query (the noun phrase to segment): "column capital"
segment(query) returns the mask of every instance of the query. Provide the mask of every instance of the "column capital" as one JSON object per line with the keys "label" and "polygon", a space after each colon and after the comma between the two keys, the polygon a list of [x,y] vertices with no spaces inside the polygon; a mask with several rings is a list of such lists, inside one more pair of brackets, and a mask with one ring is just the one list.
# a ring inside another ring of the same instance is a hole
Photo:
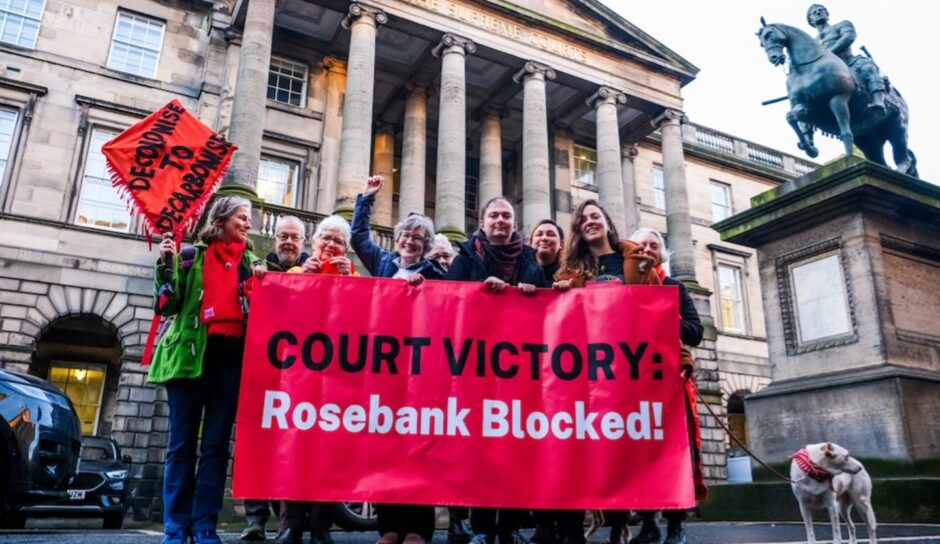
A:
{"label": "column capital", "polygon": [[376,27],[383,24],[387,23],[388,18],[385,12],[379,8],[358,2],[355,2],[350,5],[348,13],[341,22],[344,29],[350,29],[354,21],[363,17],[367,17],[373,20]]}
{"label": "column capital", "polygon": [[651,120],[651,124],[656,128],[660,128],[665,125],[669,124],[673,125],[677,125],[688,122],[688,118],[682,111],[674,109],[666,109],[658,116]]}
{"label": "column capital", "polygon": [[633,143],[629,143],[622,146],[622,154],[623,158],[628,160],[632,162],[635,160],[639,153],[637,144]]}
{"label": "column capital", "polygon": [[377,129],[376,134],[383,133],[390,133],[394,135],[395,131],[395,125],[391,123],[386,122],[382,122]]}
{"label": "column capital", "polygon": [[555,71],[547,65],[533,61],[527,61],[523,67],[513,76],[513,80],[517,83],[523,83],[527,78],[532,77],[538,78],[544,80],[551,80],[555,79],[556,75]]}
{"label": "column capital", "polygon": [[451,33],[447,33],[443,35],[440,43],[432,50],[432,54],[437,57],[441,57],[444,53],[451,52],[458,52],[463,55],[472,54],[476,51],[476,44],[470,39]]}
{"label": "column capital", "polygon": [[509,111],[507,107],[484,102],[470,117],[476,121],[480,121],[489,116],[495,116],[501,119],[505,118],[509,115]]}
{"label": "column capital", "polygon": [[330,56],[325,56],[320,60],[320,65],[325,72],[333,72],[345,74],[347,65],[344,60]]}
{"label": "column capital", "polygon": [[436,96],[436,88],[427,83],[419,81],[407,81],[404,86],[408,96],[413,95],[422,95],[426,100]]}
{"label": "column capital", "polygon": [[596,92],[586,99],[586,105],[596,108],[603,104],[612,104],[614,105],[627,103],[627,94],[607,86],[600,86]]}

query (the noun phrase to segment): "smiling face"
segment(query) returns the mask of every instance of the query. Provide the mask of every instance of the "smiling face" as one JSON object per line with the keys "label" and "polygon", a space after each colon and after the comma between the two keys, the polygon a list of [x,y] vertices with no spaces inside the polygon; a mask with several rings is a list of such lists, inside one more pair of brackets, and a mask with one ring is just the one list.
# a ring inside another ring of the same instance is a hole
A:
{"label": "smiling face", "polygon": [[495,245],[504,245],[508,243],[512,236],[515,230],[514,219],[514,212],[512,206],[507,202],[503,200],[494,200],[486,209],[484,213],[481,228],[489,241]]}
{"label": "smiling face", "polygon": [[607,237],[609,227],[605,216],[603,212],[598,206],[593,205],[589,205],[584,207],[580,220],[580,231],[582,239],[589,245],[595,245],[603,242]]}
{"label": "smiling face", "polygon": [[337,229],[326,229],[319,234],[313,241],[313,250],[315,258],[322,262],[327,261],[332,258],[344,255],[347,249],[347,242],[342,232]]}
{"label": "smiling face", "polygon": [[540,264],[547,264],[555,262],[558,258],[561,250],[561,239],[557,227],[550,223],[544,223],[537,226],[533,233],[530,241],[533,248],[535,248],[537,258]]}
{"label": "smiling face", "polygon": [[653,266],[659,266],[662,262],[662,249],[658,238],[652,233],[646,232],[634,241],[644,248],[643,249],[645,254],[653,258]]}
{"label": "smiling face", "polygon": [[411,263],[416,262],[422,257],[425,245],[429,242],[427,235],[423,228],[416,228],[408,230],[404,230],[400,233],[396,243],[396,249],[400,255],[403,262]]}
{"label": "smiling face", "polygon": [[221,225],[223,242],[227,243],[238,242],[245,242],[251,227],[251,219],[249,207],[241,206],[230,216],[226,219],[222,221]]}
{"label": "smiling face", "polygon": [[304,238],[304,234],[299,225],[292,221],[283,223],[278,229],[275,236],[276,242],[276,253],[281,264],[287,266],[295,264],[298,259],[303,246]]}

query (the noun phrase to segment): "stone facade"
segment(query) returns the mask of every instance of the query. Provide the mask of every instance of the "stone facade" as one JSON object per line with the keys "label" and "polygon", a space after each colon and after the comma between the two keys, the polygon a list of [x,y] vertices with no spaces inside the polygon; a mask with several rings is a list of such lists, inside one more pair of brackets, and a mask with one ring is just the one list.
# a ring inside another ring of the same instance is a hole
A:
{"label": "stone facade", "polygon": [[[681,86],[694,78],[695,68],[649,37],[635,37],[647,55],[634,59],[623,44],[631,27],[586,3],[574,14],[567,2],[518,2],[497,10],[483,2],[455,1],[453,13],[434,1],[376,1],[369,8],[378,27],[366,32],[381,42],[372,80],[374,113],[364,116],[349,105],[346,84],[350,71],[362,70],[356,51],[369,49],[364,40],[351,47],[352,32],[340,27],[348,2],[286,0],[275,5],[271,46],[274,57],[304,68],[302,97],[296,104],[271,99],[233,120],[233,104],[238,101],[242,45],[263,46],[254,23],[246,26],[245,2],[47,0],[34,48],[0,42],[0,110],[15,119],[0,186],[0,366],[47,377],[50,363],[78,358],[101,366],[107,373],[95,432],[113,436],[132,459],[133,502],[143,516],[158,493],[168,424],[164,391],[147,385],[139,362],[151,317],[152,267],[156,252],[140,234],[138,221],[110,230],[81,217],[96,173],[92,171],[95,137],[117,133],[174,98],[223,134],[247,130],[261,134],[261,159],[296,166],[291,194],[276,202],[251,183],[234,184],[246,192],[258,191],[255,225],[259,239],[270,241],[275,218],[284,213],[300,214],[309,226],[348,201],[352,179],[344,179],[343,142],[352,134],[372,146],[377,133],[346,130],[351,115],[363,127],[383,128],[382,171],[404,170],[392,200],[434,216],[439,202],[447,202],[449,218],[472,229],[481,195],[501,191],[519,205],[521,221],[529,194],[561,224],[568,226],[574,206],[599,194],[623,196],[623,225],[667,229],[667,208],[658,204],[654,171],[662,170],[662,137],[650,123],[668,110],[679,116]],[[731,211],[746,210],[750,197],[795,176],[807,164],[754,144],[682,121],[666,136],[673,149],[684,148],[684,163],[671,164],[667,176],[683,175],[691,236],[681,242],[690,246],[697,302],[709,328],[706,341],[697,352],[701,392],[721,414],[730,396],[760,390],[769,378],[756,255],[745,247],[721,242],[713,231],[712,183],[727,185]],[[451,32],[483,49],[460,44],[465,66],[467,128],[447,151],[466,162],[466,174],[451,173],[451,190],[443,196],[437,185],[441,93],[461,91],[435,85],[442,67],[432,51]],[[157,22],[163,27],[154,77],[136,76],[109,66],[115,23],[122,14]],[[733,333],[722,319],[715,272],[722,263],[739,270],[741,322]],[[711,418],[703,415],[707,475],[713,482],[725,479],[726,437]],[[579,182],[576,146],[598,150],[595,183]],[[390,226],[400,213],[397,202],[375,228],[381,244],[390,245]],[[612,98],[588,102],[603,86]],[[601,110],[606,124],[600,130],[592,120]],[[382,10],[397,17],[384,26]],[[537,70],[512,78],[531,63]],[[414,196],[400,191],[423,184]],[[249,165],[233,172],[243,180]],[[489,119],[485,139],[481,133],[483,119]],[[574,33],[556,21],[570,20]]]}
{"label": "stone facade", "polygon": [[936,286],[940,278],[938,187],[848,156],[753,199],[756,207],[717,226],[726,239],[758,248],[765,311],[782,319],[768,321],[768,342],[773,382],[748,400],[750,434],[761,437],[754,450],[769,460],[780,461],[802,444],[830,440],[846,447],[856,456],[907,461],[940,458],[940,422],[936,416],[940,389],[940,338],[937,334]]}

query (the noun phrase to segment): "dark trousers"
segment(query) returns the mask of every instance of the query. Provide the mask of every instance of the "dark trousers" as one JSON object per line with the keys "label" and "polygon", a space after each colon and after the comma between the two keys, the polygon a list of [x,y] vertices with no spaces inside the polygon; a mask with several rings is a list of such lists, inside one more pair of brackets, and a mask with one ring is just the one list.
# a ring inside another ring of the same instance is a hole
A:
{"label": "dark trousers", "polygon": [[333,523],[333,512],[336,507],[336,503],[332,503],[305,501],[281,501],[279,517],[279,529],[282,531],[289,528],[302,530],[308,530],[312,532],[323,531],[329,531]]}
{"label": "dark trousers", "polygon": [[258,524],[263,527],[267,522],[271,514],[269,507],[269,501],[265,500],[251,499],[245,499],[244,504],[246,521],[249,525],[254,524]]}
{"label": "dark trousers", "polygon": [[488,536],[487,543],[492,544],[492,538],[499,535],[502,544],[509,544],[508,536],[515,530],[519,528],[525,511],[512,509],[500,509],[472,507],[470,514],[471,529],[474,534],[484,534]]}
{"label": "dark trousers", "polygon": [[428,542],[432,540],[435,524],[435,506],[417,505],[375,504],[379,534],[397,533],[402,541],[408,533],[416,533]]}
{"label": "dark trousers", "polygon": [[[662,512],[663,518],[667,520],[667,527],[670,529],[676,529],[682,526],[682,522],[686,519],[687,510],[663,510]],[[655,517],[656,511],[640,511],[639,513],[642,518],[644,526],[655,524]]]}
{"label": "dark trousers", "polygon": [[163,498],[165,531],[186,533],[215,529],[222,504],[228,463],[230,455],[229,444],[236,413],[244,344],[243,340],[225,337],[209,336],[202,364],[202,374],[198,378],[172,380],[166,383],[169,411],[169,436],[165,464]]}

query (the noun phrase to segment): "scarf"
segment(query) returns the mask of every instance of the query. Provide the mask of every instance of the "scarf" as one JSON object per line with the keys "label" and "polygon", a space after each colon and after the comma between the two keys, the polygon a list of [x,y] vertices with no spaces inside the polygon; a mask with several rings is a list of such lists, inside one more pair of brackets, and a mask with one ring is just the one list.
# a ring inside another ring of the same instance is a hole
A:
{"label": "scarf", "polygon": [[493,245],[486,237],[482,230],[478,230],[472,234],[471,242],[475,252],[485,265],[488,275],[496,277],[515,286],[518,274],[517,263],[522,253],[523,247],[523,240],[517,233],[513,233],[512,237],[506,245]]}
{"label": "scarf", "polygon": [[244,335],[244,315],[239,295],[239,284],[238,271],[246,244],[242,242],[225,243],[221,242],[212,242],[206,250],[203,274],[203,291],[201,321],[207,325],[207,334],[240,337]]}
{"label": "scarf", "polygon": [[821,482],[827,481],[831,483],[833,476],[827,471],[811,460],[808,452],[805,448],[799,450],[790,456],[796,463],[799,467],[806,475],[814,480]]}

